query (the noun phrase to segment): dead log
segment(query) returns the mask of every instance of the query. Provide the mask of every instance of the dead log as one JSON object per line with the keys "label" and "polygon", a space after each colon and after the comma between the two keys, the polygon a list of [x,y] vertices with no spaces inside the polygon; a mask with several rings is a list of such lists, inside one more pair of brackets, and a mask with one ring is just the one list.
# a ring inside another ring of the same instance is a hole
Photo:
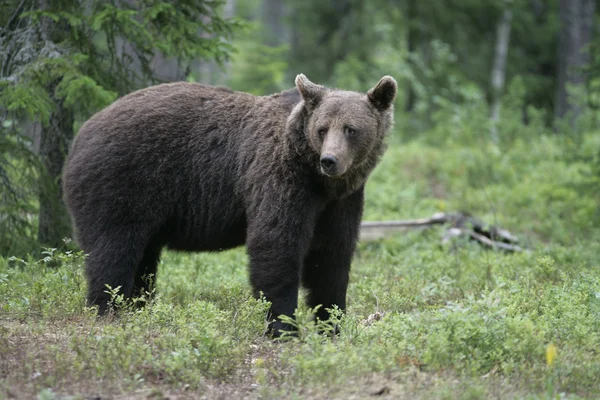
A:
{"label": "dead log", "polygon": [[438,225],[447,225],[448,227],[443,237],[443,242],[447,242],[456,237],[466,237],[477,242],[482,245],[489,248],[515,252],[522,251],[521,247],[517,245],[519,239],[506,230],[487,224],[481,220],[465,212],[457,212],[453,213],[437,213],[428,218],[409,220],[383,221],[366,221],[361,224],[361,240],[372,240],[384,237],[396,232],[407,229],[420,229],[427,228]]}

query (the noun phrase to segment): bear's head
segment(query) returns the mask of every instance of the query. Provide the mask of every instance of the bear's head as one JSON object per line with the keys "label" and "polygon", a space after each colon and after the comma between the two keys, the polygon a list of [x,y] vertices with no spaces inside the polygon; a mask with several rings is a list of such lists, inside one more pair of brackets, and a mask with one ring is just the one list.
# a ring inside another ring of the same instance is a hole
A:
{"label": "bear's head", "polygon": [[318,155],[318,168],[324,176],[334,178],[343,178],[359,170],[364,170],[367,175],[375,165],[385,148],[384,139],[393,122],[393,104],[397,91],[397,83],[391,76],[385,76],[366,94],[348,91],[329,89],[311,82],[301,73],[296,77],[295,84],[304,102],[297,107],[298,112],[302,111],[303,129],[308,146]]}

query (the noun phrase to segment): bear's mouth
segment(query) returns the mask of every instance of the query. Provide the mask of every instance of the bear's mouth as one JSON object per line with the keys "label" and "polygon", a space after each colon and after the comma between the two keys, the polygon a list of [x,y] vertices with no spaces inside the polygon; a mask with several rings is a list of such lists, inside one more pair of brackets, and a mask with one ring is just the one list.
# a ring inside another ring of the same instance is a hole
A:
{"label": "bear's mouth", "polygon": [[327,171],[322,167],[319,168],[319,169],[322,175],[323,175],[330,178],[338,179],[342,179],[344,176],[346,171],[345,170],[341,171]]}

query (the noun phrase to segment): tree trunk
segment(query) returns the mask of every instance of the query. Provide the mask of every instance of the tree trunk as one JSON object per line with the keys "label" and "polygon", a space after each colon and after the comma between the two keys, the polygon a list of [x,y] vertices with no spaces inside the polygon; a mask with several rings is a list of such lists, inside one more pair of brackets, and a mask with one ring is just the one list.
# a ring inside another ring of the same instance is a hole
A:
{"label": "tree trunk", "polygon": [[[220,85],[225,83],[228,79],[230,67],[230,62],[224,62],[221,67],[214,60],[199,60],[194,63],[193,69],[198,71],[199,75],[199,82],[204,84],[213,85]],[[235,17],[236,11],[236,0],[225,0],[223,7],[223,17],[227,19]],[[206,35],[206,33],[199,33],[202,35]],[[208,23],[208,20],[204,21]]]}
{"label": "tree trunk", "polygon": [[56,101],[56,109],[51,115],[49,124],[43,127],[41,132],[39,156],[43,167],[39,179],[39,216],[38,239],[39,243],[51,247],[59,247],[62,243],[62,239],[71,236],[70,223],[62,197],[61,174],[70,143],[73,137],[73,116],[71,111],[63,107],[62,101]]}
{"label": "tree trunk", "polygon": [[288,33],[284,21],[286,15],[285,2],[280,0],[263,0],[262,7],[262,19],[266,29],[264,41],[268,46],[277,46],[288,42]]}
{"label": "tree trunk", "polygon": [[568,98],[568,85],[585,84],[585,76],[581,69],[591,60],[586,47],[592,40],[594,13],[596,4],[596,0],[560,0],[559,12],[561,25],[559,36],[557,85],[555,99],[555,118],[560,118],[569,115],[571,126],[581,111],[580,107]]}
{"label": "tree trunk", "polygon": [[[59,247],[62,243],[62,239],[71,236],[71,229],[67,212],[62,198],[61,175],[68,149],[73,136],[73,116],[72,111],[64,107],[63,100],[55,98],[54,94],[60,78],[49,84],[47,89],[51,96],[55,106],[47,125],[43,126],[40,133],[39,156],[42,166],[38,180],[39,217],[38,226],[38,242],[43,245],[53,247]],[[63,26],[57,24],[49,18],[42,18],[40,32],[44,40],[61,40]],[[39,8],[45,11],[48,7],[48,0],[39,0]]]}
{"label": "tree trunk", "polygon": [[506,6],[502,18],[498,24],[497,29],[496,45],[495,50],[495,56],[491,79],[492,87],[491,124],[491,139],[497,144],[499,140],[497,129],[497,124],[500,117],[501,105],[501,98],[504,87],[506,72],[506,64],[509,45],[512,19],[512,10]]}
{"label": "tree trunk", "polygon": [[[418,16],[417,7],[418,5],[416,0],[408,0],[406,4],[406,12],[405,10],[407,25],[407,45],[409,53],[413,53],[417,51],[417,43],[419,39],[419,30],[417,26]],[[416,100],[416,95],[413,87],[412,82],[408,82],[407,89],[405,107],[404,106],[406,112],[411,112],[414,108]]]}

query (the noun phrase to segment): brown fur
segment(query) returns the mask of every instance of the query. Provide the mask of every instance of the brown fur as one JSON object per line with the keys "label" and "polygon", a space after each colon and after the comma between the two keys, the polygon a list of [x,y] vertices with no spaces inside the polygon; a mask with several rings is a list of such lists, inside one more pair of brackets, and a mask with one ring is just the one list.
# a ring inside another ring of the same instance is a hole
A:
{"label": "brown fur", "polygon": [[[273,315],[292,315],[297,305],[298,289],[301,283],[309,290],[309,306],[344,307],[350,264],[356,241],[362,212],[364,183],[385,149],[384,138],[392,123],[392,104],[397,89],[394,79],[385,76],[368,94],[326,89],[299,75],[294,89],[270,96],[258,97],[225,89],[189,83],[171,83],[147,88],[124,97],[91,118],[81,129],[74,143],[64,171],[64,192],[81,247],[87,254],[88,304],[98,306],[101,314],[107,310],[110,298],[105,292],[107,284],[114,288],[119,286],[127,298],[149,289],[143,277],[155,273],[162,247],[191,251],[218,251],[246,244],[250,260],[250,279],[255,292],[262,292],[271,303]],[[326,175],[321,164],[323,150],[338,161]],[[273,325],[275,334],[285,327],[278,319]],[[327,319],[327,312],[321,311],[318,317]],[[348,126],[355,130],[350,136]]]}

